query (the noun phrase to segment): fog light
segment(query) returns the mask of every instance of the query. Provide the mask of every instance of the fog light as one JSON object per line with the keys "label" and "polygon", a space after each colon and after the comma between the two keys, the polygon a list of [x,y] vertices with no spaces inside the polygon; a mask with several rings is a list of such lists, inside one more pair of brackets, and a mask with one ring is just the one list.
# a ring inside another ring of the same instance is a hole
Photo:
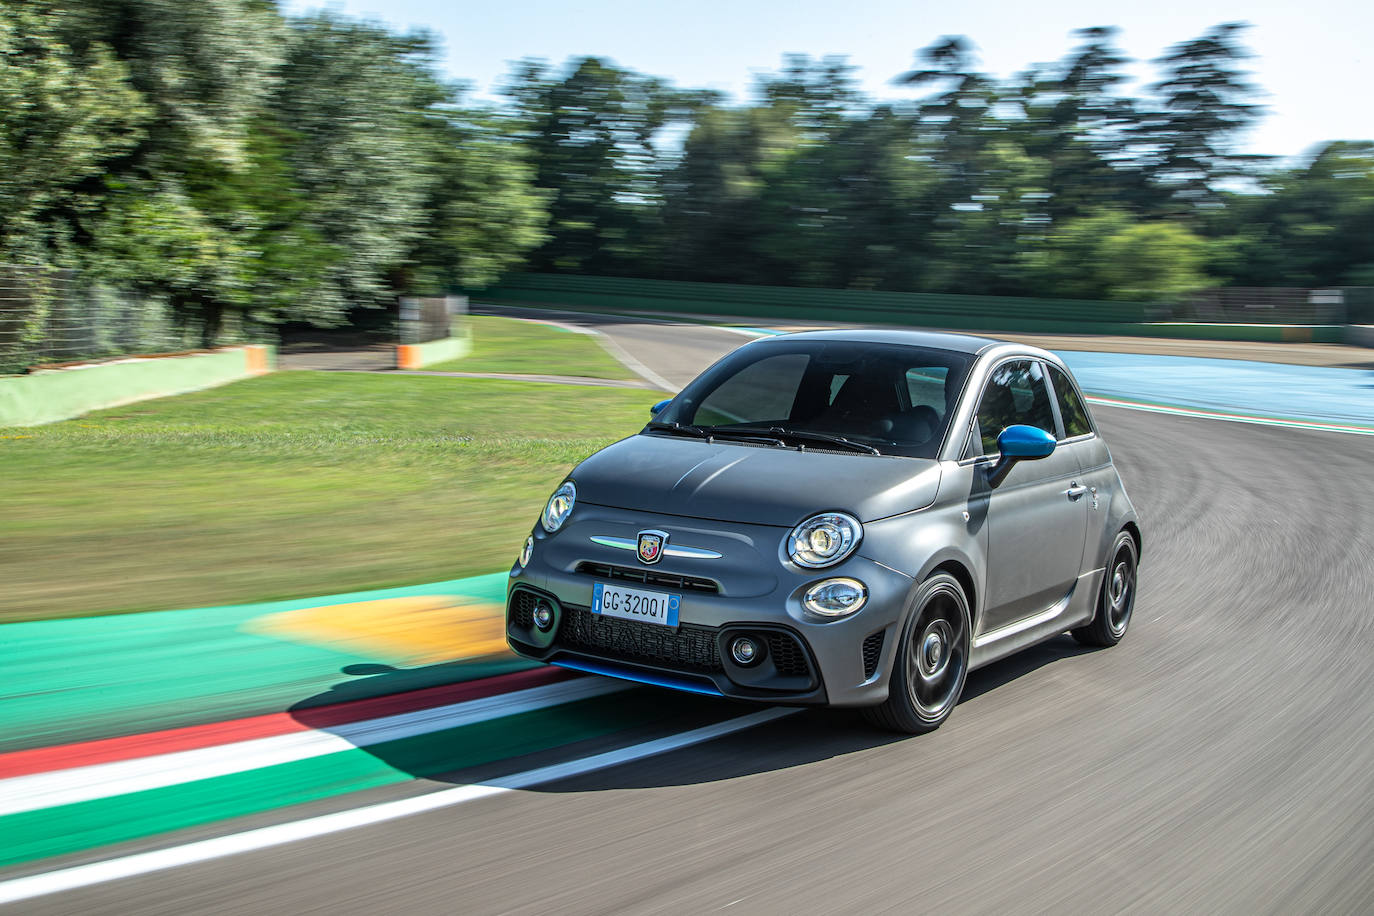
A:
{"label": "fog light", "polygon": [[533,613],[533,621],[537,629],[546,633],[552,627],[554,619],[554,613],[552,607],[545,603],[540,601],[535,607]]}
{"label": "fog light", "polygon": [[813,585],[803,594],[802,603],[806,610],[816,615],[831,618],[837,618],[847,616],[860,610],[866,602],[867,590],[863,583],[851,578],[837,578],[824,580]]}
{"label": "fog light", "polygon": [[759,659],[760,649],[758,643],[750,637],[737,637],[732,641],[730,649],[733,659],[742,666],[750,666]]}
{"label": "fog light", "polygon": [[521,567],[527,567],[532,556],[532,552],[534,547],[534,537],[528,536],[519,556],[519,563]]}

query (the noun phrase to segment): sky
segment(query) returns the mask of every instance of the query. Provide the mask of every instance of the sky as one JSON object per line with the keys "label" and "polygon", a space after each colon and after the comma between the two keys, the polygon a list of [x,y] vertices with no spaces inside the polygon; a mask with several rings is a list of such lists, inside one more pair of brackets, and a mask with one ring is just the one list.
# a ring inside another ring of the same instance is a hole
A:
{"label": "sky", "polygon": [[283,10],[293,15],[324,7],[403,30],[425,28],[442,39],[446,76],[469,83],[472,97],[491,100],[513,62],[530,56],[562,65],[571,56],[601,56],[631,70],[668,79],[680,87],[717,89],[742,102],[748,98],[756,75],[779,68],[786,53],[846,55],[867,94],[877,98],[911,98],[917,92],[891,85],[891,78],[913,67],[914,53],[943,35],[964,34],[977,45],[983,70],[1005,78],[1032,64],[1057,60],[1077,43],[1071,32],[1076,28],[1104,25],[1120,26],[1117,45],[1138,62],[1131,71],[1147,83],[1155,72],[1147,63],[1175,43],[1197,37],[1213,25],[1234,20],[1253,24],[1244,41],[1256,56],[1248,62],[1252,81],[1263,89],[1267,115],[1241,144],[1250,152],[1295,158],[1328,139],[1374,139],[1374,107],[1367,98],[1374,87],[1374,3],[1369,0],[1159,0],[1105,3],[1100,0],[965,0],[955,3],[926,0],[702,0],[668,4],[645,0],[517,0],[501,3],[460,0],[282,0]]}

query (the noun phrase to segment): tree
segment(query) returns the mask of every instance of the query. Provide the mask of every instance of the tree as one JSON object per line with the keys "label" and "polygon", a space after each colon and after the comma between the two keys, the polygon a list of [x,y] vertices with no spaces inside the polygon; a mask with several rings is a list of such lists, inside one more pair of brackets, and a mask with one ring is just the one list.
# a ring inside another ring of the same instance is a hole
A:
{"label": "tree", "polygon": [[1228,23],[1216,26],[1197,39],[1175,45],[1156,63],[1165,69],[1165,79],[1150,87],[1161,102],[1156,109],[1145,113],[1135,130],[1141,149],[1141,166],[1154,182],[1170,192],[1184,212],[1191,208],[1218,205],[1218,183],[1225,179],[1249,176],[1262,157],[1238,153],[1236,146],[1238,136],[1254,124],[1260,116],[1260,108],[1254,101],[1257,91],[1240,68],[1240,62],[1251,56],[1239,41],[1246,24]]}
{"label": "tree", "polygon": [[72,247],[83,242],[101,202],[104,176],[143,139],[150,112],[129,82],[129,71],[104,44],[90,43],[78,54],[59,37],[60,11],[54,2],[23,2],[0,5],[0,261],[69,264],[77,256]]}
{"label": "tree", "polygon": [[997,97],[994,81],[976,69],[977,62],[972,43],[965,36],[947,36],[918,52],[917,59],[925,66],[897,76],[893,83],[916,87],[934,86],[935,92],[918,103],[915,126],[930,151],[934,165],[947,175],[946,197],[951,205],[966,202],[977,192],[977,156],[999,127],[991,122]]}
{"label": "tree", "polygon": [[1027,290],[1035,295],[1060,298],[1106,299],[1110,292],[1108,281],[1101,271],[1104,261],[1103,242],[1137,225],[1132,216],[1122,210],[1103,210],[1093,215],[1056,222],[1040,241],[1023,249],[1020,253]]}
{"label": "tree", "polygon": [[656,262],[662,204],[660,179],[665,166],[657,145],[661,133],[670,123],[690,121],[695,111],[714,100],[713,93],[681,93],[659,79],[632,73],[590,56],[570,63],[562,76],[552,75],[543,63],[528,60],[519,65],[505,93],[512,101],[535,177],[536,186],[550,191],[550,232],[548,240],[531,257],[535,270],[574,270],[592,273],[624,273]]}
{"label": "tree", "polygon": [[682,279],[744,283],[772,283],[785,268],[768,262],[761,249],[760,238],[768,231],[770,221],[764,214],[763,199],[768,190],[778,187],[798,147],[799,137],[783,113],[768,107],[749,107],[741,109],[709,109],[702,112],[685,140],[682,154],[675,168],[665,176],[665,234],[671,241],[664,254],[666,275]]}
{"label": "tree", "polygon": [[271,100],[270,115],[294,136],[285,153],[302,205],[299,218],[330,252],[320,282],[295,316],[323,323],[338,322],[350,307],[381,305],[392,301],[398,284],[403,284],[408,257],[428,229],[426,207],[438,179],[431,162],[433,121],[445,118],[440,108],[452,100],[452,91],[432,76],[434,45],[426,35],[395,35],[382,28],[327,13],[293,20],[279,87]]}
{"label": "tree", "polygon": [[[262,256],[280,203],[258,189],[274,188],[281,144],[257,134],[277,81],[283,46],[283,21],[274,4],[260,0],[227,0],[190,4],[169,0],[75,0],[63,4],[56,31],[77,55],[108,47],[128,71],[129,81],[153,115],[137,143],[107,169],[99,217],[93,221],[82,261],[91,273],[169,300],[179,320],[207,346],[224,337],[226,313],[236,328],[247,313],[270,317],[270,303],[262,300],[262,291],[271,288],[274,303],[291,290],[278,281],[295,275],[294,269],[276,269]],[[298,238],[277,250],[299,252]]]}
{"label": "tree", "polygon": [[1214,246],[1222,256],[1216,259],[1219,270],[1236,284],[1255,286],[1319,286],[1362,285],[1374,263],[1374,142],[1332,142],[1321,147],[1306,165],[1266,175],[1264,195],[1230,195],[1226,211],[1218,215],[1209,228],[1219,241]]}
{"label": "tree", "polygon": [[533,170],[525,160],[524,150],[504,132],[506,121],[455,110],[430,120],[431,166],[434,176],[421,218],[425,229],[411,255],[412,275],[406,287],[421,295],[438,295],[456,288],[478,288],[494,284],[504,272],[521,264],[525,256],[546,239],[548,193],[533,188]]}
{"label": "tree", "polygon": [[1099,271],[1110,299],[1171,302],[1211,284],[1203,269],[1207,259],[1206,242],[1183,227],[1169,223],[1153,222],[1128,227],[1106,238],[1099,249]]}
{"label": "tree", "polygon": [[934,221],[932,260],[921,286],[930,291],[1014,296],[1024,291],[1022,252],[1044,233],[1049,220],[1044,211],[1047,198],[1047,161],[1030,156],[1010,138],[993,141],[974,158],[970,174],[976,183],[968,200],[953,204]]}
{"label": "tree", "polygon": [[1030,69],[1004,100],[1014,104],[1021,119],[1009,121],[1008,128],[1020,140],[1028,155],[1047,161],[1045,212],[1053,221],[1083,216],[1105,207],[1148,204],[1151,198],[1140,171],[1132,167],[1129,127],[1138,118],[1134,101],[1117,93],[1126,76],[1121,67],[1130,61],[1115,47],[1115,28],[1095,27],[1075,31],[1082,43],[1058,64]]}
{"label": "tree", "polygon": [[148,173],[176,169],[187,160],[211,159],[232,166],[244,161],[248,132],[274,88],[283,53],[284,21],[272,0],[213,0],[191,3],[180,0],[67,0],[55,4],[63,10],[59,29],[66,43],[79,54],[94,46],[108,47],[128,68],[132,84],[157,114],[138,153]]}

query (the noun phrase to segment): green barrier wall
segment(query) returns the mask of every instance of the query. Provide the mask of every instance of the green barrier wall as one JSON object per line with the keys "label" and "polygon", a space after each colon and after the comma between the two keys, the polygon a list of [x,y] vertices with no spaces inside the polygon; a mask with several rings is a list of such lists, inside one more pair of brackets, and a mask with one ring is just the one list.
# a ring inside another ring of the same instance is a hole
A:
{"label": "green barrier wall", "polygon": [[397,369],[420,369],[433,364],[461,358],[471,351],[471,340],[468,336],[451,337],[419,344],[407,344],[397,345]]}
{"label": "green barrier wall", "polygon": [[1374,325],[1351,325],[1346,327],[1345,342],[1349,344],[1368,347],[1374,347]]}
{"label": "green barrier wall", "polygon": [[274,348],[257,346],[182,356],[135,359],[63,369],[38,371],[24,376],[0,377],[0,427],[32,426],[71,418],[90,411],[146,399],[189,392],[227,383],[269,370],[274,360]]}
{"label": "green barrier wall", "polygon": [[499,286],[469,293],[475,299],[533,305],[656,312],[781,320],[832,320],[980,331],[1100,334],[1230,340],[1341,342],[1343,326],[1302,326],[1166,323],[1149,322],[1144,303],[753,286],[564,275],[524,274],[505,278]]}

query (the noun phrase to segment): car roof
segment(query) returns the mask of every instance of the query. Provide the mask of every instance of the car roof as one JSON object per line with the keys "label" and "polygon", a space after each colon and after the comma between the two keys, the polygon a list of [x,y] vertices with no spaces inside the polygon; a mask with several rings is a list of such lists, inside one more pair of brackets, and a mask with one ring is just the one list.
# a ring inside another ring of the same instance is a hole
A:
{"label": "car roof", "polygon": [[987,337],[936,331],[893,329],[874,329],[856,328],[799,332],[767,338],[771,340],[830,340],[861,343],[895,344],[933,349],[940,349],[971,354],[978,354],[990,348],[1010,344],[1010,342]]}

